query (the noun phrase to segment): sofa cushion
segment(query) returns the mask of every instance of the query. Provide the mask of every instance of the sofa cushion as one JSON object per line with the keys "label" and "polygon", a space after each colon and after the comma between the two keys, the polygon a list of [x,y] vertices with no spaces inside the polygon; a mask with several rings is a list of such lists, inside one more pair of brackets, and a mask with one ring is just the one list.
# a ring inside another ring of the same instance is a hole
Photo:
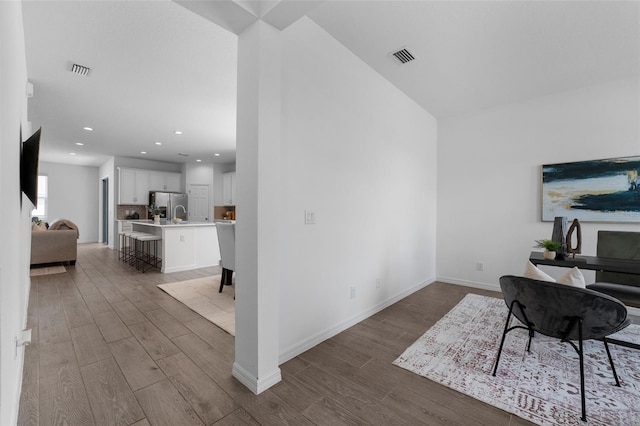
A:
{"label": "sofa cushion", "polygon": [[56,219],[49,225],[49,230],[75,230],[77,234],[77,238],[79,238],[79,230],[76,224],[69,220],[65,219]]}
{"label": "sofa cushion", "polygon": [[32,231],[35,232],[47,231],[46,225],[43,223],[39,224],[35,223],[32,223]]}

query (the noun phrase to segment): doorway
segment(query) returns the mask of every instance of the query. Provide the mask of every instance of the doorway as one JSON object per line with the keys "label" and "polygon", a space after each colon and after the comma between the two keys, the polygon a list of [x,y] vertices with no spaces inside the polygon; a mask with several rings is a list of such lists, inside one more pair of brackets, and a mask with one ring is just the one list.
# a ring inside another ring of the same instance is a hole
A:
{"label": "doorway", "polygon": [[102,238],[103,244],[108,245],[109,241],[108,234],[109,236],[109,213],[108,215],[109,207],[109,181],[108,177],[102,179]]}

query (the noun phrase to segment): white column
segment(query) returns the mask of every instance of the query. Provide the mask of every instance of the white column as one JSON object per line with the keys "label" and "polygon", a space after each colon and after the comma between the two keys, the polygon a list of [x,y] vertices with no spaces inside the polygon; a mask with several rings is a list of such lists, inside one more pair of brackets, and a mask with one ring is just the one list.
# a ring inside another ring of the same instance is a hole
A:
{"label": "white column", "polygon": [[281,374],[278,366],[279,344],[278,322],[279,260],[280,246],[278,209],[280,198],[280,113],[281,43],[279,31],[262,21],[257,21],[239,35],[238,55],[237,144],[236,163],[237,193],[236,255],[236,339],[233,375],[255,393],[260,393],[281,380]]}

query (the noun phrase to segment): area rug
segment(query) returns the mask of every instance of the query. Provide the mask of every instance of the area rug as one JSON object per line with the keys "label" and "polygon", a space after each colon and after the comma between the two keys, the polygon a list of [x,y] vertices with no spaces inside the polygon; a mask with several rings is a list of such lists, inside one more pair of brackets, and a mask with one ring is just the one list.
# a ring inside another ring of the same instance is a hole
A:
{"label": "area rug", "polygon": [[61,273],[65,273],[67,271],[63,265],[57,265],[55,266],[34,267],[30,269],[30,276],[39,276],[57,274]]}
{"label": "area rug", "polygon": [[[581,420],[579,357],[569,344],[537,334],[533,339],[530,353],[526,352],[527,330],[517,329],[507,335],[496,378],[491,376],[508,311],[504,300],[469,294],[457,305],[403,353],[393,364],[540,425],[585,425]],[[584,343],[586,412],[589,425],[640,425],[640,351],[610,344],[611,352],[622,387],[616,388],[603,343],[589,340]],[[640,340],[640,326],[632,325],[615,336],[625,340]]]}
{"label": "area rug", "polygon": [[156,285],[161,289],[191,309],[235,337],[235,312],[234,289],[232,286],[225,286],[222,293],[219,293],[221,275],[214,275],[214,276],[173,283]]}

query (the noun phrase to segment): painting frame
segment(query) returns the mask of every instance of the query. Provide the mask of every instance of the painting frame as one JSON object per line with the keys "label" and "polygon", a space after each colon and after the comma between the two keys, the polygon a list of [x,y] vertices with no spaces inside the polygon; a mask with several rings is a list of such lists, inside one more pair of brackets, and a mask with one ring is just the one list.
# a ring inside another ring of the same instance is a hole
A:
{"label": "painting frame", "polygon": [[541,166],[542,172],[542,221],[553,221],[555,217],[562,216],[572,219],[576,218],[582,222],[599,222],[640,223],[640,155],[564,163],[546,164]]}

